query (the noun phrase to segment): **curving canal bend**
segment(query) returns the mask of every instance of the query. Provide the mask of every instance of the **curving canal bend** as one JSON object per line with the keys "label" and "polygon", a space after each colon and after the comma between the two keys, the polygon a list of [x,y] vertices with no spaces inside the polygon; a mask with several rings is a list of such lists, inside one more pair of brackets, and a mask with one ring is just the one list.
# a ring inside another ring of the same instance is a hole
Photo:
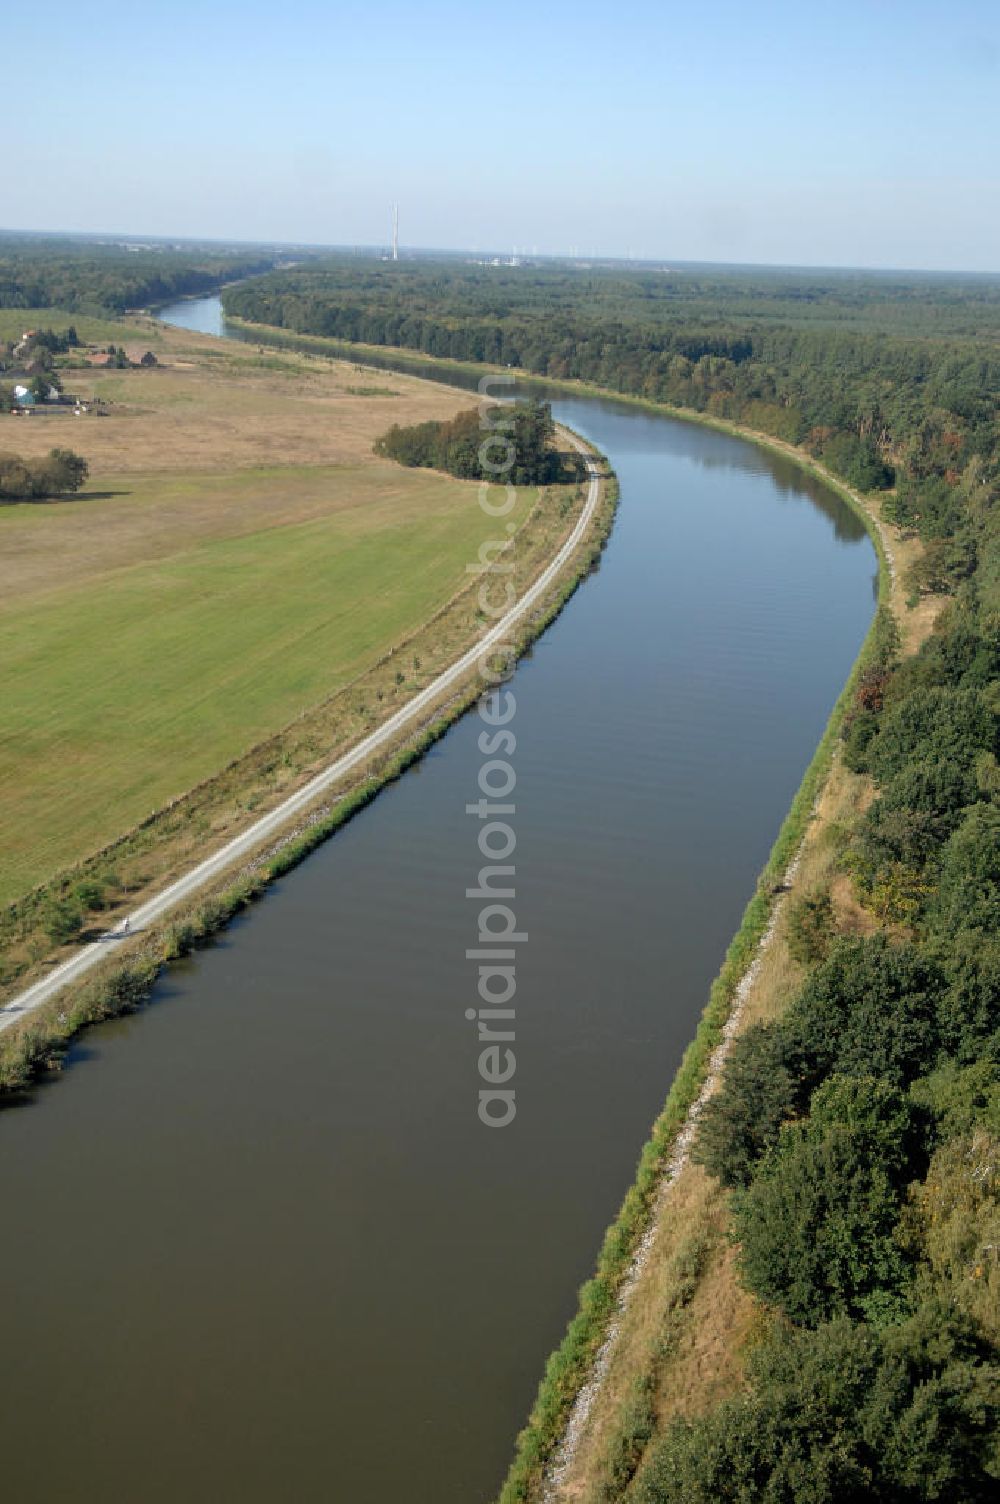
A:
{"label": "curving canal bend", "polygon": [[[478,798],[480,720],[466,716],[421,762],[206,951],[170,970],[145,1012],[92,1030],[73,1047],[64,1076],[0,1118],[5,1354],[0,1377],[0,1445],[6,1491],[22,1503],[133,1504],[352,1500],[352,1504],[476,1504],[495,1493],[548,1354],[560,1337],[706,999],[708,987],[867,628],[874,605],[875,555],[859,523],[835,496],[788,464],[734,438],[604,400],[555,398],[554,414],[606,451],[621,480],[622,504],[603,562],[516,672],[516,910],[528,940],[518,953],[517,1120],[500,1132],[479,1125],[476,1036],[464,1013],[475,1001],[475,906],[463,897],[482,863],[468,803]],[[166,309],[163,317],[218,332],[217,298]]]}

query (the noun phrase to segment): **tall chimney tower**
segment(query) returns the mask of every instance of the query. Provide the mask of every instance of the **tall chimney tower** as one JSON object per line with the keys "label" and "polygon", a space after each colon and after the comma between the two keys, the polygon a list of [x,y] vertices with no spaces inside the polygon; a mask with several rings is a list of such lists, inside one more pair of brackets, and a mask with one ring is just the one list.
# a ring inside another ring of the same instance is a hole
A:
{"label": "tall chimney tower", "polygon": [[398,261],[398,202],[394,202],[392,206],[392,261]]}

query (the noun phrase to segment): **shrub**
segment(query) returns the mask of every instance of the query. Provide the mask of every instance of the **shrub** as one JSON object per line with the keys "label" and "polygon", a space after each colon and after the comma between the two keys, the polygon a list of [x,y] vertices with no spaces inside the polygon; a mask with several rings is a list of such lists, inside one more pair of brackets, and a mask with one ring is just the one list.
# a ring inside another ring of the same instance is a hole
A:
{"label": "shrub", "polygon": [[871,1078],[834,1078],[815,1093],[809,1120],[784,1126],[775,1145],[766,1153],[749,1188],[740,1195],[734,1208],[734,1230],[741,1243],[741,1267],[746,1287],[796,1321],[812,1327],[841,1314],[880,1323],[899,1316],[904,1306],[908,1264],[896,1235],[905,1182],[912,1177],[913,1108],[893,1087]]}
{"label": "shrub", "polygon": [[940,932],[954,936],[961,930],[993,935],[1000,931],[1000,809],[984,804],[972,808],[946,845],[942,857],[937,896],[930,917],[931,924]]}
{"label": "shrub", "polygon": [[85,910],[100,911],[105,907],[105,894],[104,885],[96,880],[86,879],[76,884],[74,891],[74,897]]}
{"label": "shrub", "polygon": [[795,1089],[784,1059],[784,1036],[776,1026],[756,1025],[735,1038],[719,1088],[706,1105],[694,1147],[694,1157],[727,1187],[746,1186],[762,1153],[777,1137],[780,1126],[795,1108]]}
{"label": "shrub", "polygon": [[929,687],[917,686],[901,700],[887,706],[877,735],[868,749],[868,766],[879,783],[884,784],[898,775],[925,764],[949,764],[963,772],[973,770],[979,751],[992,749],[996,733],[996,718],[987,708],[979,691],[973,688]]}
{"label": "shrub", "polygon": [[909,1090],[911,1099],[932,1121],[932,1142],[938,1144],[982,1125],[1000,1137],[1000,1065],[994,1060],[982,1060],[966,1067],[949,1060],[927,1076],[918,1079]]}
{"label": "shrub", "polygon": [[879,724],[878,714],[873,710],[856,707],[845,717],[842,733],[844,747],[843,756],[845,764],[850,771],[860,773],[867,771],[867,751],[878,730]]}
{"label": "shrub", "polygon": [[778,1332],[749,1357],[751,1390],[695,1421],[675,1420],[651,1456],[635,1504],[855,1504],[876,1499],[885,1504],[920,1504],[924,1501],[950,1500],[973,1504],[995,1498],[993,1435],[1000,1413],[997,1365],[987,1359],[967,1320],[932,1302],[899,1328],[879,1333],[841,1318],[812,1332]]}
{"label": "shrub", "polygon": [[924,1257],[930,1280],[945,1303],[963,1309],[996,1343],[1000,1338],[1000,1134],[984,1126],[976,1126],[941,1145],[932,1158],[925,1180],[913,1189],[909,1229],[914,1249]]}
{"label": "shrub", "polygon": [[974,544],[970,538],[930,539],[925,545],[923,554],[913,564],[906,577],[907,586],[918,594],[946,594],[955,590],[959,583],[974,572],[976,561]]}
{"label": "shrub", "polygon": [[83,926],[83,916],[78,904],[69,899],[51,899],[44,913],[43,925],[50,940],[55,944],[64,944],[78,935]]}
{"label": "shrub", "polygon": [[832,1073],[854,1076],[880,1075],[902,1087],[920,1075],[937,1052],[950,1017],[945,1006],[946,984],[942,973],[912,945],[892,946],[881,935],[857,940],[837,940],[825,961],[818,965],[782,1019],[771,1025],[755,1025],[736,1038],[719,1089],[706,1106],[696,1142],[695,1157],[728,1187],[746,1186],[762,1153],[776,1142],[781,1124],[793,1114],[807,1111],[814,1090]]}
{"label": "shrub", "polygon": [[797,900],[789,907],[788,949],[793,958],[806,966],[826,958],[834,935],[834,923],[832,901],[828,891],[812,895],[805,895]]}
{"label": "shrub", "polygon": [[826,960],[816,968],[781,1022],[786,1064],[798,1083],[803,1107],[811,1090],[831,1072],[853,1075],[877,1075],[902,1086],[924,1071],[938,1044],[937,1007],[946,983],[938,968],[911,944],[893,945],[881,934],[859,939],[837,941]]}
{"label": "shrub", "polygon": [[964,1064],[970,1064],[985,1055],[995,1061],[1000,1058],[1000,941],[996,937],[986,938],[980,931],[961,931],[953,938],[948,965],[948,985],[938,1004],[938,1031],[942,1053]]}
{"label": "shrub", "polygon": [[[933,886],[932,864],[954,817],[895,802],[911,791],[897,789],[895,779],[890,794],[876,801],[864,815],[855,833],[845,858],[845,865],[852,875],[858,896],[875,914],[892,922],[915,922]],[[923,789],[915,788],[912,792],[915,799],[923,798]]]}

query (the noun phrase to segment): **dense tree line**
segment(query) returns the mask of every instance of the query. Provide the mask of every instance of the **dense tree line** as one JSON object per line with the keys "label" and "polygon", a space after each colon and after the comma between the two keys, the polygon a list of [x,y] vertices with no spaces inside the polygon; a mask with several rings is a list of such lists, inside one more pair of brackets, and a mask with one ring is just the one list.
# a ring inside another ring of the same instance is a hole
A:
{"label": "dense tree line", "polygon": [[740,1035],[699,1130],[697,1157],[728,1189],[742,1281],[772,1314],[771,1337],[750,1352],[745,1392],[695,1420],[676,1420],[651,1440],[629,1496],[643,1504],[708,1501],[989,1500],[1000,1492],[1000,500],[1000,281],[978,280],[696,276],[468,268],[331,265],[253,281],[226,297],[230,312],[287,328],[584,380],[750,426],[804,447],[859,490],[884,492],[887,515],[926,545],[911,587],[951,595],[933,634],[916,656],[901,660],[894,622],[884,610],[843,731],[847,766],[871,779],[876,794],[840,839],[839,865],[879,928],[867,935],[839,933],[829,889],[790,901],[790,946],[807,971],[785,1013]]}
{"label": "dense tree line", "polygon": [[0,504],[44,500],[78,491],[88,477],[88,464],[82,457],[67,449],[53,448],[45,458],[27,459],[11,454],[0,454]]}
{"label": "dense tree line", "polygon": [[186,295],[213,291],[227,281],[261,272],[273,266],[275,257],[254,253],[235,253],[200,249],[144,248],[131,250],[121,245],[13,237],[0,240],[0,308],[59,308],[75,312],[120,314],[129,309],[147,307]]}
{"label": "dense tree line", "polygon": [[[878,795],[857,822],[841,855],[860,899],[889,929],[865,938],[837,937],[828,899],[801,899],[790,913],[800,955],[814,963],[798,996],[775,1022],[752,1027],[735,1043],[720,1090],[704,1115],[697,1153],[730,1190],[743,1280],[794,1332],[753,1360],[748,1396],[695,1424],[671,1426],[652,1451],[645,1487],[647,1499],[986,1499],[995,1497],[999,1478],[1000,1363],[1000,638],[995,507],[958,484],[950,530],[935,521],[932,536],[950,545],[965,536],[980,567],[965,577],[921,653],[901,662],[886,618],[844,730],[848,765],[872,777]],[[868,1394],[853,1390],[853,1365],[866,1364]],[[748,1471],[767,1486],[758,1496],[746,1488]],[[905,1356],[919,1336],[920,1362]]]}
{"label": "dense tree line", "polygon": [[[755,1025],[736,1041],[720,1089],[705,1113],[696,1153],[730,1190],[743,1282],[788,1324],[779,1341],[753,1360],[748,1395],[697,1423],[670,1427],[652,1450],[643,1499],[992,1499],[1000,1482],[1000,880],[1000,629],[995,507],[959,488],[953,533],[934,531],[947,544],[967,535],[980,566],[962,580],[923,650],[901,662],[887,623],[845,726],[844,754],[850,766],[872,777],[877,795],[845,838],[841,860],[861,900],[887,928],[866,938],[838,936],[822,894],[793,904],[791,919],[800,955],[814,963],[796,999],[774,1023]],[[859,1361],[869,1374],[863,1396],[850,1376]],[[917,1333],[919,1363],[908,1358]]]}
{"label": "dense tree line", "polygon": [[229,289],[226,304],[265,301],[300,317],[307,306],[314,318],[354,309],[373,321],[421,319],[440,324],[442,312],[457,331],[474,325],[529,326],[539,318],[576,319],[583,313],[626,326],[676,324],[724,332],[750,327],[832,328],[862,333],[972,337],[1000,334],[1000,279],[991,276],[730,269],[560,265],[484,266],[452,259],[413,259],[389,265],[369,258],[329,256],[262,279],[251,289]]}
{"label": "dense tree line", "polygon": [[[418,262],[393,266],[347,259],[257,278],[225,292],[225,306],[232,315],[294,331],[367,344],[401,346],[434,356],[503,365],[558,379],[574,379],[740,423],[807,449],[850,485],[863,491],[892,489],[892,516],[920,531],[930,546],[913,588],[924,591],[949,591],[976,567],[969,508],[991,505],[1000,490],[1000,444],[996,420],[1000,389],[1000,281],[987,279],[794,278],[786,274],[723,276],[468,267]],[[993,338],[968,338],[963,331],[976,320]]]}
{"label": "dense tree line", "polygon": [[499,416],[484,432],[477,409],[466,410],[449,421],[429,421],[409,427],[394,426],[376,442],[375,452],[407,466],[435,468],[463,478],[531,486],[578,480],[584,472],[584,462],[578,454],[563,454],[554,446],[555,431],[550,404],[534,400],[514,403],[510,409],[498,410]]}

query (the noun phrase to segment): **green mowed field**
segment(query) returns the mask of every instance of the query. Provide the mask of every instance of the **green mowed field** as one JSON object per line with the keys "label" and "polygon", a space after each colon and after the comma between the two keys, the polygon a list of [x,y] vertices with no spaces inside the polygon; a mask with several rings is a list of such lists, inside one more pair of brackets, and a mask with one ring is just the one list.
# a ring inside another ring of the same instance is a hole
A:
{"label": "green mowed field", "polygon": [[[426,620],[466,582],[481,541],[503,530],[478,507],[476,487],[431,474],[370,466],[239,473],[229,477],[144,477],[141,508],[127,494],[0,510],[0,561],[19,559],[21,592],[0,599],[0,902],[9,901],[109,841],[338,689]],[[201,484],[213,527],[164,532],[158,503]],[[288,508],[285,518],[269,514],[265,499],[279,491]],[[152,520],[146,547],[134,531],[143,514]],[[514,518],[522,521],[530,502],[522,495]]]}

